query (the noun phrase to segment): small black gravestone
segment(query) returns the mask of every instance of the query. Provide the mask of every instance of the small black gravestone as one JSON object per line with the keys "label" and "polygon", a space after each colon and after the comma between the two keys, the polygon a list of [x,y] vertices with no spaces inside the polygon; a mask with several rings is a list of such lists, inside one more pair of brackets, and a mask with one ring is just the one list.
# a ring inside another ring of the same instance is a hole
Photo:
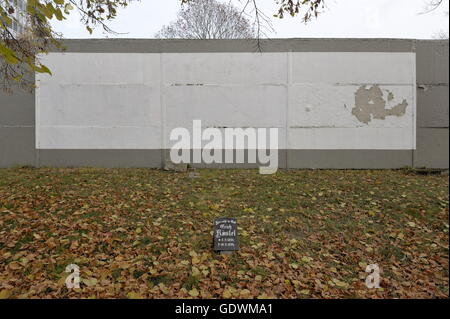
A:
{"label": "small black gravestone", "polygon": [[214,250],[220,252],[231,252],[239,249],[237,233],[237,220],[234,218],[219,218],[214,221]]}

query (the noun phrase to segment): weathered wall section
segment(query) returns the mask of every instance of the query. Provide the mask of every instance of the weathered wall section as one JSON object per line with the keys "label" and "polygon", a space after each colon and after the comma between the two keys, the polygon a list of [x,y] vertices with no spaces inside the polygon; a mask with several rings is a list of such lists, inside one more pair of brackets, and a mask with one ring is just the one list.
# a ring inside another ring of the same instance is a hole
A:
{"label": "weathered wall section", "polygon": [[18,88],[13,88],[15,94],[7,94],[0,89],[0,167],[8,167],[16,165],[28,165],[33,166],[37,164],[36,158],[37,152],[35,148],[35,97],[34,93],[27,93]]}
{"label": "weathered wall section", "polygon": [[442,168],[448,168],[449,164],[449,41],[416,41],[417,75],[417,148],[414,154],[414,166],[419,167]]}
{"label": "weathered wall section", "polygon": [[156,40],[67,40],[67,54],[52,53],[46,59],[55,77],[39,77],[36,95],[17,92],[12,96],[0,94],[0,166],[25,165],[52,166],[155,167],[160,167],[169,148],[168,135],[174,126],[191,127],[193,119],[202,119],[204,127],[280,127],[280,167],[299,168],[353,168],[448,167],[448,41],[319,39],[313,40],[287,39],[263,41],[263,54],[255,53],[255,42],[243,40],[218,41]]}

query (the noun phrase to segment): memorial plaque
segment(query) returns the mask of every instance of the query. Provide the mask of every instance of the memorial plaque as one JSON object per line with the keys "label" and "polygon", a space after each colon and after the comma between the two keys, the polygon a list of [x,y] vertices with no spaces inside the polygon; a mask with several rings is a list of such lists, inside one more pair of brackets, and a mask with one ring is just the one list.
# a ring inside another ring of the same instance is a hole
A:
{"label": "memorial plaque", "polygon": [[234,251],[239,249],[237,233],[237,220],[234,218],[219,218],[214,221],[214,251]]}

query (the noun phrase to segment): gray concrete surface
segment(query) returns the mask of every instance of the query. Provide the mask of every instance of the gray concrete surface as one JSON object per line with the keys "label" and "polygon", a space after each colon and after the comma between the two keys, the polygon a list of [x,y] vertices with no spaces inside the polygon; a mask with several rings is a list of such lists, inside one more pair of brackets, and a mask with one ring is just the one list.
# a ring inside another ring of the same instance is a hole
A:
{"label": "gray concrete surface", "polygon": [[68,52],[93,52],[126,53],[173,53],[212,52],[257,52],[261,49],[264,52],[380,52],[414,52],[415,41],[411,40],[397,39],[282,39],[260,40],[259,45],[257,41],[244,39],[240,40],[170,40],[148,39],[92,39],[88,40],[80,39],[71,39],[63,41],[63,44]]}
{"label": "gray concrete surface", "polygon": [[449,168],[449,55],[449,40],[443,40],[429,41],[421,40],[416,42],[416,73],[417,89],[417,148],[414,152],[414,167],[440,168]]}
{"label": "gray concrete surface", "polygon": [[417,132],[417,149],[414,153],[414,166],[418,168],[449,168],[449,128],[419,128]]}

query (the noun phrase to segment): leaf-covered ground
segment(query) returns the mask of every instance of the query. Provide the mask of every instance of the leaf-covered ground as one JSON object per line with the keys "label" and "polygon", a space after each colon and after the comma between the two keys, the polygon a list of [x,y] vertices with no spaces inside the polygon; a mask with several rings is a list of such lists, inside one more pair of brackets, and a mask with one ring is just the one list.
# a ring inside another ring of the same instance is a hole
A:
{"label": "leaf-covered ground", "polygon": [[[200,170],[197,179],[187,173],[173,173],[143,169],[21,169],[0,169],[0,298],[64,298],[71,297],[94,298],[334,298],[432,298],[449,296],[448,213],[448,176],[422,176],[410,171],[280,171],[274,176],[260,176],[257,170]],[[230,257],[212,253],[212,222],[215,217],[238,217],[241,250]],[[67,290],[65,267],[73,262],[80,267],[82,282],[80,290]],[[365,285],[366,265],[377,263],[381,269],[381,289],[368,289]]]}

